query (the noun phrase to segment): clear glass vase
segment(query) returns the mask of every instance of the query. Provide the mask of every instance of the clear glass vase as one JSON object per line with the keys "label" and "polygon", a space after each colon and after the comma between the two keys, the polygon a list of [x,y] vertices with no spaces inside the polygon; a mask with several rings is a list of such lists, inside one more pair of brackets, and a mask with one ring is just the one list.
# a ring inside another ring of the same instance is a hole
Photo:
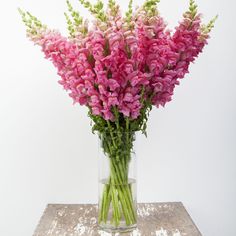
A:
{"label": "clear glass vase", "polygon": [[136,186],[136,158],[134,150],[135,133],[127,132],[119,133],[121,132],[113,132],[107,133],[99,134],[100,151],[99,162],[99,193],[98,216],[98,220],[100,229],[110,232],[124,232],[133,230],[137,225],[137,209]]}

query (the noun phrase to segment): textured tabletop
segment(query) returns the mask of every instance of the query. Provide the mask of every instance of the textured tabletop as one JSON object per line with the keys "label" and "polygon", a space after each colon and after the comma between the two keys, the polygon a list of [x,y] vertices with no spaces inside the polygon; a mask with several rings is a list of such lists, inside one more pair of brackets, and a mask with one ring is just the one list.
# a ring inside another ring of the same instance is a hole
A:
{"label": "textured tabletop", "polygon": [[112,235],[117,236],[121,235],[124,236],[194,236],[201,236],[201,234],[185,209],[182,203],[178,202],[174,202],[172,203],[142,203],[138,204],[138,228],[132,232],[120,234],[118,233],[111,234],[103,231],[98,230],[97,223],[97,206],[92,204],[65,205],[53,204],[48,205],[45,211],[33,236],[108,236]]}

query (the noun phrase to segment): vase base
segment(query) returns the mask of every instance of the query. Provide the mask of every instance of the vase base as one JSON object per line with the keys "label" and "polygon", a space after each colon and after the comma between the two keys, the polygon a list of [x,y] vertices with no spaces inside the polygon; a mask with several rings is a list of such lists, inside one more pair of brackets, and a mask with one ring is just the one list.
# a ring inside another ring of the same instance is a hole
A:
{"label": "vase base", "polygon": [[117,226],[117,227],[112,225],[106,224],[102,224],[102,222],[99,226],[99,230],[100,230],[110,233],[123,233],[130,232],[136,229],[137,228],[137,224],[131,225],[130,226],[124,225]]}

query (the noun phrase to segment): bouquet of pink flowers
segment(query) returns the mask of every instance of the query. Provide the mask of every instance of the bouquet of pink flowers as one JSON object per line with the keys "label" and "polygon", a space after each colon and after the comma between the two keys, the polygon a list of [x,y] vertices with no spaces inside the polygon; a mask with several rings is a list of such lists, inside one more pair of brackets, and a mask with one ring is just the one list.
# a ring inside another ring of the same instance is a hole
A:
{"label": "bouquet of pink flowers", "polygon": [[146,0],[142,6],[133,11],[132,0],[130,0],[127,12],[122,16],[119,5],[113,0],[109,0],[108,7],[104,10],[104,4],[99,0],[94,5],[85,0],[79,0],[81,4],[91,12],[95,19],[91,26],[67,0],[68,11],[65,15],[68,25],[69,37],[64,37],[57,31],[49,28],[28,12],[20,11],[23,21],[27,28],[27,35],[34,43],[40,46],[46,57],[52,61],[61,78],[59,82],[69,93],[74,102],[88,107],[90,116],[93,122],[93,131],[97,131],[101,140],[104,153],[109,157],[111,168],[109,180],[104,189],[99,211],[99,221],[104,223],[108,222],[108,212],[111,207],[113,212],[111,221],[114,226],[119,227],[122,216],[127,226],[136,224],[136,213],[132,193],[128,185],[128,173],[135,132],[140,131],[146,134],[146,125],[149,113],[153,106],[163,106],[172,99],[173,92],[175,87],[188,71],[189,66],[203,49],[209,37],[209,33],[214,26],[215,18],[206,25],[201,24],[201,16],[197,11],[197,7],[194,0],[190,0],[189,9],[184,13],[183,18],[173,33],[167,29],[164,20],[160,15],[157,6],[160,0]]}

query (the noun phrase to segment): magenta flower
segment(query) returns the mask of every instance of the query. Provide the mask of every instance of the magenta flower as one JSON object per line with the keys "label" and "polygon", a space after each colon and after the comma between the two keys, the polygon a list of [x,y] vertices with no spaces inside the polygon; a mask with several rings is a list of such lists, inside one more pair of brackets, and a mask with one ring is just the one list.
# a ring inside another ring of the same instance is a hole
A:
{"label": "magenta flower", "polygon": [[25,22],[30,18],[28,25],[28,35],[36,44],[41,46],[46,58],[50,59],[58,70],[58,75],[62,78],[59,82],[69,93],[75,103],[88,106],[93,115],[102,117],[106,120],[115,120],[114,108],[120,114],[133,120],[138,118],[142,112],[152,105],[157,107],[163,106],[172,99],[175,87],[189,70],[189,66],[202,51],[207,42],[214,20],[207,26],[201,25],[201,15],[197,13],[197,8],[191,0],[189,9],[184,15],[183,19],[172,34],[167,28],[163,19],[153,7],[156,3],[146,0],[146,4],[135,12],[126,13],[126,17],[122,17],[118,7],[111,5],[106,12],[102,9],[98,10],[100,15],[95,15],[97,19],[92,29],[88,29],[88,22],[74,16],[74,23],[67,17],[71,37],[68,39],[56,31],[49,30],[31,15],[21,12]]}

